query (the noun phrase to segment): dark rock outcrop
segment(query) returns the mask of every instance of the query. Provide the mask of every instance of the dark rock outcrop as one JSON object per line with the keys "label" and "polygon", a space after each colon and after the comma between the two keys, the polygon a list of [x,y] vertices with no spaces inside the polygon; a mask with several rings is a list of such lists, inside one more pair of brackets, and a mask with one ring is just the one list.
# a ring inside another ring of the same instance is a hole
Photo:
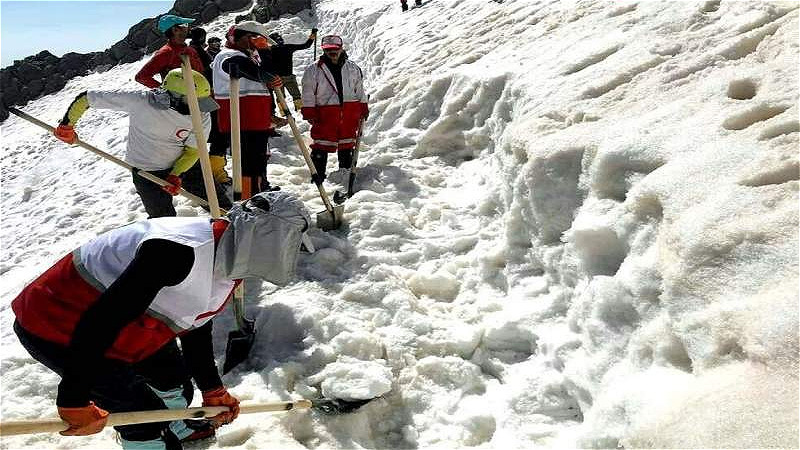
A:
{"label": "dark rock outcrop", "polygon": [[[86,74],[92,71],[103,71],[117,64],[133,62],[163,46],[166,40],[156,28],[157,18],[147,18],[132,26],[125,37],[105,51],[82,54],[70,52],[58,58],[46,50],[22,60],[15,61],[13,65],[0,70],[0,122],[8,117],[6,106],[22,105],[29,101],[62,89],[71,78]],[[205,24],[223,14],[248,9],[253,5],[253,0],[176,0],[168,13],[196,19],[195,25]],[[264,22],[284,14],[292,14],[311,7],[311,0],[257,0],[253,13],[237,16],[236,21],[247,20],[256,20]]]}

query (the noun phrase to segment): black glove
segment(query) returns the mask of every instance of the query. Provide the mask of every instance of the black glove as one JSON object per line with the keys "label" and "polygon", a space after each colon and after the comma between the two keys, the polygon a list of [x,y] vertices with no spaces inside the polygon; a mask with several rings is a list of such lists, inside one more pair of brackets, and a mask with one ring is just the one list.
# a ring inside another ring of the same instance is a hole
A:
{"label": "black glove", "polygon": [[311,181],[315,184],[322,184],[326,177],[324,174],[314,173],[311,177]]}

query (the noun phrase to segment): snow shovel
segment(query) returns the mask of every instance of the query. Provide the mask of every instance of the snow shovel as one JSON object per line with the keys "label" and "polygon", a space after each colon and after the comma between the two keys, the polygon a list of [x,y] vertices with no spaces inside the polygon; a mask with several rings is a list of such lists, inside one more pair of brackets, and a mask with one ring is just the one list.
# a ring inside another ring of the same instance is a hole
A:
{"label": "snow shovel", "polygon": [[[223,367],[223,374],[227,373],[239,364],[247,360],[255,339],[255,321],[245,317],[244,291],[244,280],[234,290],[233,305],[233,311],[237,328],[229,333],[227,342]],[[239,94],[239,79],[237,66],[233,65],[230,72],[230,77],[231,143],[234,201],[242,200],[241,142]]]}
{"label": "snow shovel", "polygon": [[[107,426],[117,426],[191,419],[205,419],[227,411],[228,407],[220,406],[213,407],[197,407],[181,409],[169,409],[112,413],[108,415]],[[303,400],[262,404],[242,405],[240,409],[240,414],[249,414],[267,412],[280,412],[301,409],[311,409],[327,415],[342,414],[353,412],[373,399],[364,400],[348,401],[333,399],[322,399],[308,400]],[[0,423],[0,436],[8,436],[41,433],[55,433],[65,430],[69,427],[67,423],[57,418],[23,421],[13,421]]]}
{"label": "snow shovel", "polygon": [[[322,200],[325,206],[325,211],[317,213],[317,226],[325,231],[337,229],[341,226],[344,207],[343,205],[333,206],[323,186],[321,180],[316,180],[315,184],[319,191]],[[277,88],[275,92],[279,105],[285,117],[288,121],[295,139],[299,146],[312,175],[312,179],[316,179],[317,171],[310,156],[310,152],[298,129],[295,121],[286,104],[284,94]]]}
{"label": "snow shovel", "polygon": [[354,185],[356,174],[358,158],[364,123],[364,118],[362,117],[359,122],[358,132],[353,153],[349,176],[347,192],[346,195],[339,191],[335,192],[333,197],[335,204],[341,204],[354,195]]}
{"label": "snow shovel", "polygon": [[188,104],[190,110],[193,129],[197,143],[199,156],[209,208],[212,217],[216,219],[221,217],[221,212],[218,201],[212,173],[205,132],[203,127],[201,113],[195,88],[193,75],[188,54],[180,54],[183,79],[186,85],[186,89]]}
{"label": "snow shovel", "polygon": [[[80,140],[76,140],[75,144],[80,146],[101,157],[123,167],[128,170],[136,173],[140,176],[160,186],[172,186],[172,184],[146,171],[137,168],[116,157]],[[29,122],[53,133],[55,128],[13,107],[7,108],[9,112]],[[201,205],[208,206],[207,201],[181,188],[179,188],[179,194]]]}

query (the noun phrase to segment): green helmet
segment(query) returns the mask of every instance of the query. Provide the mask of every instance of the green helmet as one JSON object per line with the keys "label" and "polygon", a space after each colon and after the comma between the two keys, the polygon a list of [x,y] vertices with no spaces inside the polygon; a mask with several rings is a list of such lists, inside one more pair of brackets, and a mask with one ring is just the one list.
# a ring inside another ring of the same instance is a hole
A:
{"label": "green helmet", "polygon": [[[168,72],[162,83],[161,87],[175,94],[184,96],[187,94],[185,81],[184,81],[182,69],[176,68]],[[210,97],[211,93],[211,86],[205,77],[200,73],[194,70],[192,70],[195,88],[198,98]]]}

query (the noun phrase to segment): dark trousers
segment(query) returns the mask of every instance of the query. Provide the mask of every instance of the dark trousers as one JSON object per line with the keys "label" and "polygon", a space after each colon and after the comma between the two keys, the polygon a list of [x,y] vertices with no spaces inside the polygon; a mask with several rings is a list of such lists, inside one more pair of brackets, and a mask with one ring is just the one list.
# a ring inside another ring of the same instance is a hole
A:
{"label": "dark trousers", "polygon": [[[145,410],[168,409],[164,403],[149,386],[164,392],[182,388],[187,404],[191,403],[193,395],[193,387],[181,353],[174,339],[154,354],[142,361],[132,364],[110,359],[104,359],[99,366],[92,369],[99,375],[90,393],[91,399],[98,406],[112,413]],[[67,354],[65,347],[39,338],[29,333],[15,321],[14,329],[21,343],[33,358],[58,374],[63,375]],[[120,434],[122,438],[131,441],[142,441],[156,439],[176,439],[173,435],[169,437],[169,422],[152,423],[118,426],[114,427]]]}
{"label": "dark trousers", "polygon": [[[158,185],[142,177],[134,170],[132,173],[133,182],[138,193],[141,199],[149,218],[177,216],[172,202],[173,197]],[[164,180],[170,173],[172,169],[163,169],[165,170],[148,171],[153,175]]]}
{"label": "dark trousers", "polygon": [[[270,156],[268,151],[269,147],[269,131],[265,131],[243,130],[240,135],[241,147],[241,160],[243,183],[249,186],[247,194],[251,196],[269,188],[270,184],[267,179],[267,166]],[[230,146],[231,138],[230,133],[219,133],[218,142],[224,142],[227,148]]]}
{"label": "dark trousers", "polygon": [[217,119],[217,111],[213,111],[210,113],[211,119],[211,126],[209,136],[207,141],[209,144],[209,154],[217,156],[225,156],[230,142],[225,139],[225,135],[219,131]]}
{"label": "dark trousers", "polygon": [[280,77],[283,84],[280,88],[285,97],[285,93],[288,89],[288,91],[292,97],[292,100],[297,100],[301,98],[301,93],[299,87],[297,83],[296,77],[293,73],[292,75],[282,76]]}
{"label": "dark trousers", "polygon": [[[181,175],[183,189],[203,199],[208,200],[206,193],[205,185],[201,166],[199,161],[188,170]],[[229,199],[225,187],[215,181],[214,183],[218,201],[220,207],[224,209],[229,209],[232,205],[231,199]]]}
{"label": "dark trousers", "polygon": [[[321,179],[325,179],[327,161],[328,157],[328,151],[317,149],[312,149],[311,154],[311,158],[315,168]],[[340,169],[344,168],[348,169],[351,168],[353,155],[353,149],[349,149],[345,150],[338,150],[337,154],[339,167]]]}
{"label": "dark trousers", "polygon": [[[268,146],[269,132],[265,130],[260,130],[256,131],[250,130],[242,130],[240,134],[242,161],[242,176],[259,177],[264,173],[269,158],[268,151]],[[230,147],[231,138],[230,133],[220,133],[218,141],[225,143],[226,147]]]}

